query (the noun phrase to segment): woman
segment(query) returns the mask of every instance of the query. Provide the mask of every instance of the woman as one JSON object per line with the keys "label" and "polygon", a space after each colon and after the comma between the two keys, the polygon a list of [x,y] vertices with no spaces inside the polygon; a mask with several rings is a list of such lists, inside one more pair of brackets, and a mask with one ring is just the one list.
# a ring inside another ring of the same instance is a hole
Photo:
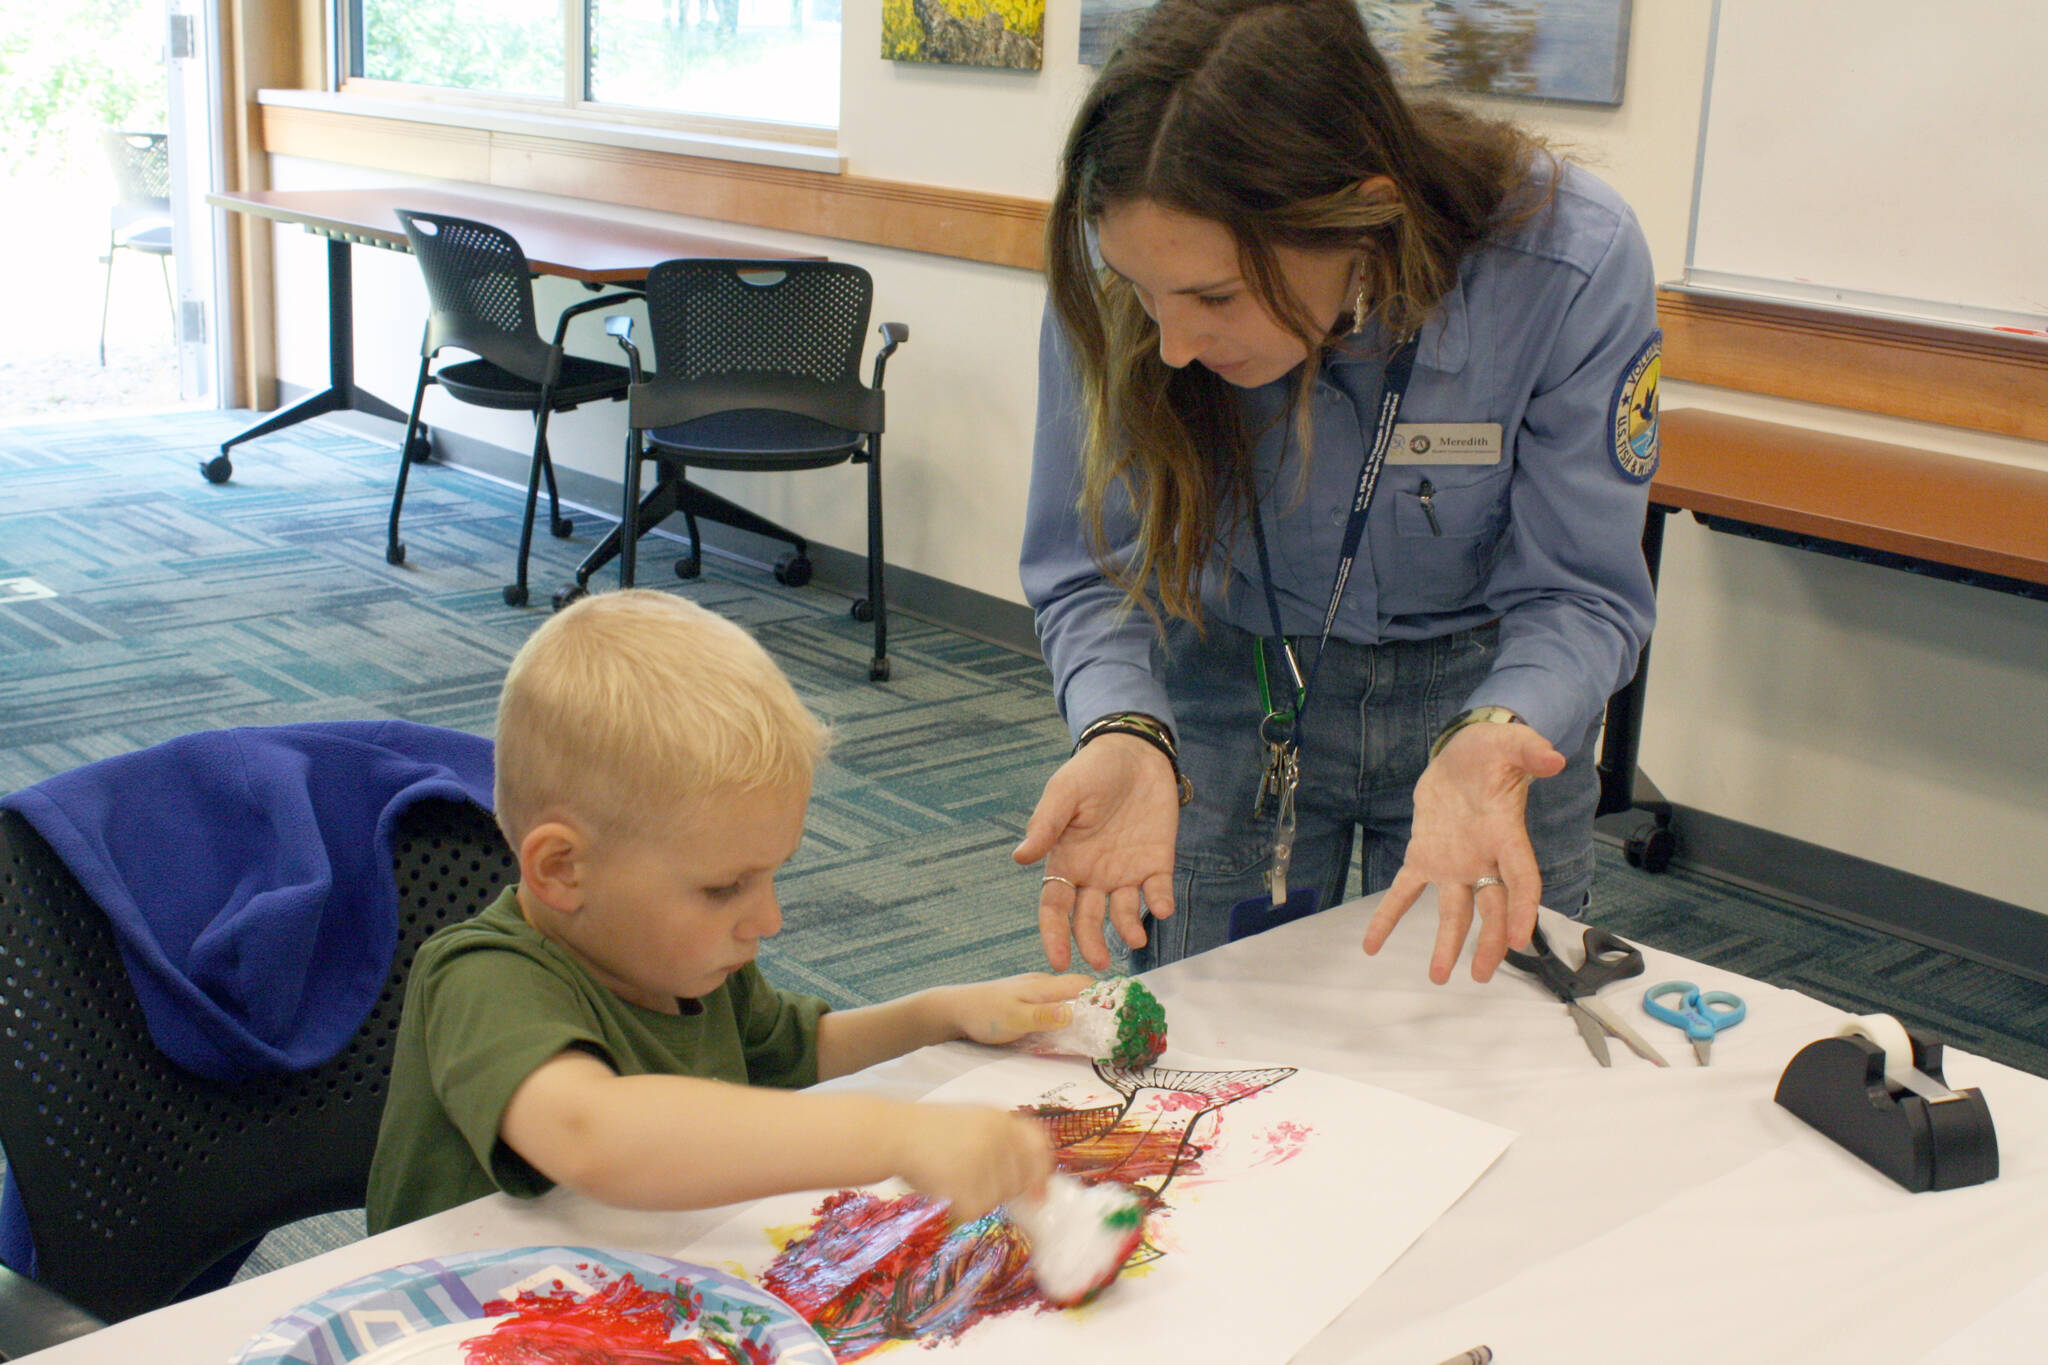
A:
{"label": "woman", "polygon": [[1140,20],[1099,74],[1070,131],[1048,227],[1050,305],[1042,333],[1039,425],[1021,573],[1077,750],[1049,781],[1015,857],[1045,864],[1039,915],[1049,960],[1064,969],[1074,940],[1092,965],[1146,968],[1339,901],[1360,838],[1365,892],[1389,888],[1363,945],[1373,953],[1425,888],[1436,885],[1440,920],[1430,976],[1446,981],[1478,913],[1473,976],[1488,979],[1510,945],[1526,945],[1538,902],[1575,914],[1589,895],[1597,783],[1592,748],[1605,698],[1633,673],[1655,606],[1638,541],[1654,464],[1658,335],[1649,252],[1631,212],[1610,189],[1507,126],[1399,95],[1351,0],[1165,0]]}

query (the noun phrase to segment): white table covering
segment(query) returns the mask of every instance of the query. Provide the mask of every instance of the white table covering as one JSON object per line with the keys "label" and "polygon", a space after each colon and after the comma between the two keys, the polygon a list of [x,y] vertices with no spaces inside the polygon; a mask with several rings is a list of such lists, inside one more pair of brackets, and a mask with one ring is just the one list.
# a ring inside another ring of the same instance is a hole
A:
{"label": "white table covering", "polygon": [[[1977,1320],[1995,1316],[2048,1270],[2048,1080],[1951,1051],[1950,1084],[1982,1087],[1999,1130],[2000,1179],[1972,1189],[1910,1195],[1811,1130],[1771,1100],[1779,1072],[1800,1046],[1833,1032],[1843,1016],[1815,1000],[1646,948],[1646,976],[1610,987],[1604,997],[1673,1063],[1657,1070],[1617,1045],[1613,1069],[1598,1068],[1559,1004],[1512,970],[1483,987],[1463,975],[1437,988],[1424,975],[1435,915],[1425,900],[1376,960],[1357,949],[1373,901],[1367,899],[1154,973],[1148,979],[1167,1007],[1172,1043],[1213,1057],[1262,1057],[1346,1075],[1516,1130],[1521,1135],[1463,1199],[1299,1354],[1298,1361],[1428,1365],[1484,1342],[1503,1364],[1630,1362],[1667,1355],[1745,1362],[1917,1362]],[[267,1321],[348,1279],[408,1260],[499,1247],[558,1242],[674,1254],[733,1210],[657,1215],[607,1209],[560,1191],[534,1202],[494,1196],[36,1355],[39,1365],[150,1360],[167,1365],[223,1365]],[[1718,1037],[1712,1068],[1698,1069],[1681,1034],[1639,1015],[1641,988],[1672,977],[1739,992],[1749,1001],[1748,1020]],[[956,1044],[926,1050],[844,1082],[911,1098],[989,1059],[990,1050]],[[1552,937],[1573,958],[1577,931],[1558,923]]]}

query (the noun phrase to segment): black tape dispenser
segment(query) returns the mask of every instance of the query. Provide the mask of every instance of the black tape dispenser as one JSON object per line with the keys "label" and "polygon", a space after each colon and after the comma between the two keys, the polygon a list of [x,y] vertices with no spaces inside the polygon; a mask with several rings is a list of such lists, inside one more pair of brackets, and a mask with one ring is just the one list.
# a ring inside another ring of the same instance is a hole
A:
{"label": "black tape dispenser", "polygon": [[1870,1015],[1851,1018],[1838,1035],[1808,1044],[1788,1063],[1775,1093],[1776,1102],[1913,1193],[1963,1187],[1995,1180],[1999,1170],[1996,1137],[1989,1109],[1979,1089],[1950,1090],[1942,1076],[1942,1045],[1914,1035],[1889,1015]]}

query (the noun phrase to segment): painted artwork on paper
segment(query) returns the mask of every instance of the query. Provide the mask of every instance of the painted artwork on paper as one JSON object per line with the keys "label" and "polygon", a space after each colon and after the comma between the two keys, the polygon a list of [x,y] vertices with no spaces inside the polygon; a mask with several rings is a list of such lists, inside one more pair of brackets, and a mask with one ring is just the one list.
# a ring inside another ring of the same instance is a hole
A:
{"label": "painted artwork on paper", "polygon": [[[1476,94],[1617,106],[1623,97],[1632,0],[1360,0],[1360,7],[1375,44],[1403,85],[1415,89],[1447,89]],[[1150,0],[1082,0],[1080,61],[1093,67],[1102,65],[1126,23],[1150,6]]]}
{"label": "painted artwork on paper", "polygon": [[[824,1200],[813,1227],[790,1243],[763,1272],[762,1284],[799,1310],[845,1363],[896,1340],[933,1341],[958,1337],[982,1321],[1028,1308],[1050,1308],[1033,1283],[1027,1245],[1009,1220],[998,1212],[948,1232],[942,1205],[914,1193],[887,1198],[865,1191],[843,1191]],[[1178,1176],[1200,1177],[1203,1156],[1220,1131],[1221,1111],[1291,1077],[1293,1067],[1222,1071],[1126,1070],[1095,1063],[1092,1069],[1118,1097],[1099,1104],[1057,1088],[1023,1109],[1049,1129],[1059,1169],[1084,1181],[1115,1180],[1143,1192],[1146,1230],[1125,1269],[1136,1268],[1163,1254],[1151,1231],[1171,1213],[1166,1190]],[[1286,1160],[1308,1137],[1307,1129],[1291,1125],[1263,1139],[1277,1159]]]}
{"label": "painted artwork on paper", "polygon": [[[903,1340],[980,1362],[1159,1354],[1162,1322],[1204,1323],[1190,1343],[1236,1361],[1285,1360],[1358,1293],[1493,1161],[1509,1134],[1345,1079],[1291,1067],[1208,1062],[1175,1054],[1177,1065],[1127,1069],[1069,1058],[1009,1057],[963,1076],[930,1096],[941,1102],[1004,1103],[1045,1123],[1061,1170],[1085,1182],[1115,1181],[1142,1192],[1145,1230],[1120,1279],[1079,1308],[1054,1309],[1035,1288],[1026,1241],[1002,1212],[953,1229],[934,1202],[896,1186],[762,1200],[687,1250],[687,1255],[752,1278],[796,1307],[844,1363]],[[1212,1306],[1222,1302],[1289,1302],[1288,1322],[1217,1322]],[[1402,1167],[1399,1180],[1364,1179],[1385,1160]],[[1333,1231],[1346,1243],[1344,1257],[1326,1256]]]}
{"label": "painted artwork on paper", "polygon": [[1044,0],[883,0],[882,57],[894,61],[987,67],[1014,70],[1039,70],[1043,60]]}

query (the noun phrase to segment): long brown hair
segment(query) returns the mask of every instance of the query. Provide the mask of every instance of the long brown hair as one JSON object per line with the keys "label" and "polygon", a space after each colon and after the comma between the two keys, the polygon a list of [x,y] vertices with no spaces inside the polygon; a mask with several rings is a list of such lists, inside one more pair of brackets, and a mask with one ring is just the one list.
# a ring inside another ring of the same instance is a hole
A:
{"label": "long brown hair", "polygon": [[[1447,104],[1403,99],[1351,0],[1162,0],[1126,33],[1092,85],[1069,133],[1048,221],[1046,256],[1051,303],[1074,348],[1088,417],[1081,505],[1099,562],[1139,605],[1200,621],[1199,576],[1226,516],[1250,504],[1250,441],[1227,383],[1196,363],[1174,371],[1160,359],[1158,329],[1129,286],[1093,262],[1089,231],[1104,210],[1140,200],[1227,226],[1236,238],[1246,285],[1275,319],[1302,338],[1312,362],[1301,367],[1293,406],[1305,423],[1320,350],[1330,342],[1285,284],[1276,248],[1355,252],[1361,260],[1370,315],[1392,337],[1416,329],[1455,282],[1460,259],[1502,221],[1502,208],[1529,177],[1536,141],[1510,125],[1478,118]],[[1110,562],[1101,521],[1105,499],[1118,483],[1127,489],[1139,522],[1136,552],[1121,565]],[[1361,182],[1384,175],[1395,187],[1388,197],[1360,195]],[[1512,215],[1526,218],[1547,202],[1547,192]]]}

